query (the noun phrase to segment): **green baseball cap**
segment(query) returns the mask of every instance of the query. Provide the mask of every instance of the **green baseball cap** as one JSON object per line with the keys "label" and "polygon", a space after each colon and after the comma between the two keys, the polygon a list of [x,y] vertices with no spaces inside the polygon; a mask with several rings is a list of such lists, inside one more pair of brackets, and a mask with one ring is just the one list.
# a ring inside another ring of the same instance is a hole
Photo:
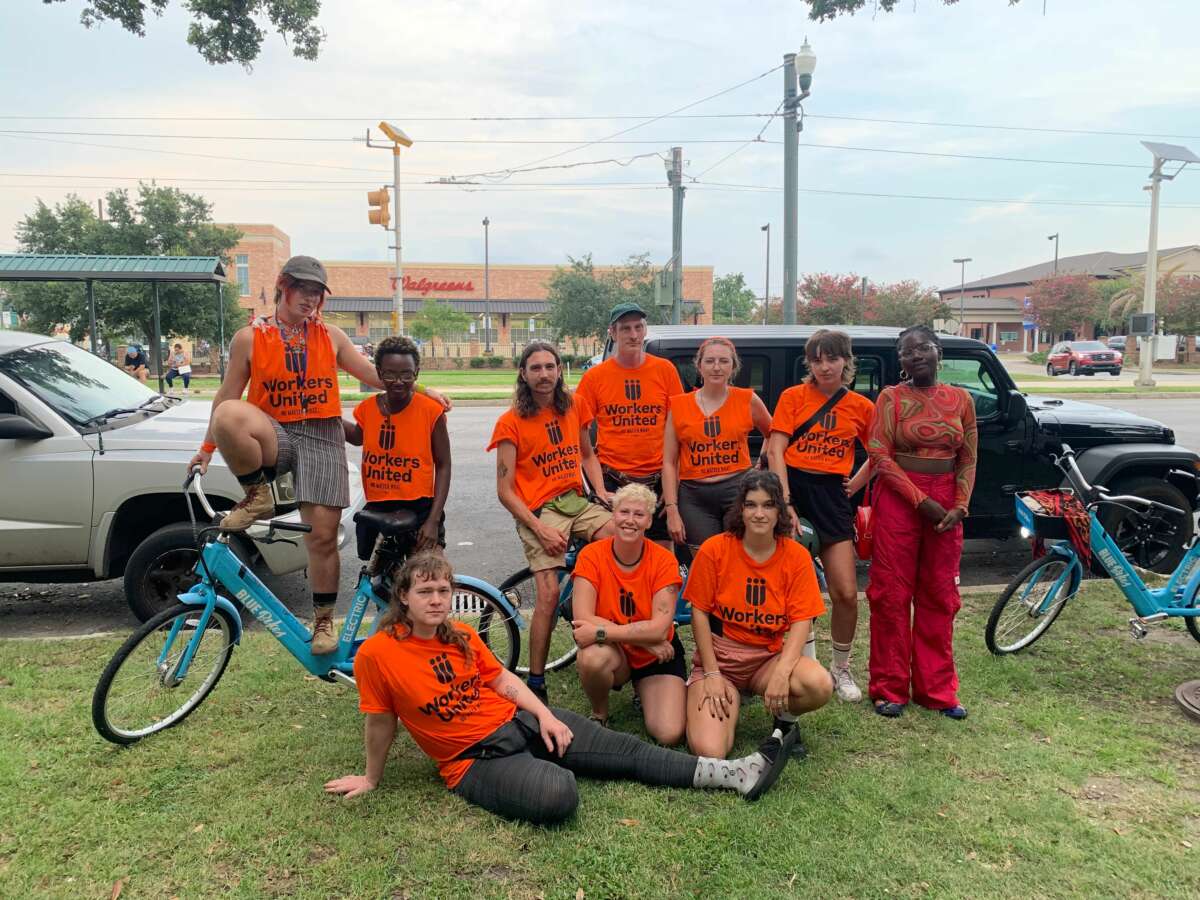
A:
{"label": "green baseball cap", "polygon": [[297,280],[314,282],[320,285],[327,292],[331,292],[327,284],[328,278],[325,268],[318,260],[310,256],[297,255],[288,259],[281,270],[281,274],[286,274]]}
{"label": "green baseball cap", "polygon": [[646,313],[637,303],[629,302],[614,305],[610,312],[610,326],[615,323],[624,316],[632,314],[636,314],[644,318],[648,317]]}

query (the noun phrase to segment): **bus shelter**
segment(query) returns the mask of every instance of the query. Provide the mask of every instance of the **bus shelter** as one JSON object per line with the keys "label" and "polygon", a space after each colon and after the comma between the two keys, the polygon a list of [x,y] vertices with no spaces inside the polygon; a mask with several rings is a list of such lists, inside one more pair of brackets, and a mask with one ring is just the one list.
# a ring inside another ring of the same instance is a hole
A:
{"label": "bus shelter", "polygon": [[222,286],[228,279],[222,257],[53,254],[0,254],[0,282],[76,282],[84,286],[89,312],[89,349],[99,354],[99,347],[94,288],[95,282],[132,282],[153,284],[154,324],[153,350],[155,369],[160,393],[164,390],[161,353],[160,288],[162,284],[212,284],[219,315],[219,374],[223,381],[225,365],[225,337]]}

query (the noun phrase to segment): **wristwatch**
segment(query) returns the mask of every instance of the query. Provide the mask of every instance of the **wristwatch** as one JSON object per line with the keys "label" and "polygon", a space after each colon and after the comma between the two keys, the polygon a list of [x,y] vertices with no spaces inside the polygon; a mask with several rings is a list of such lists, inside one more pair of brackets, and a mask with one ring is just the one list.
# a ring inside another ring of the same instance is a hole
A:
{"label": "wristwatch", "polygon": [[597,627],[595,635],[595,643],[599,645],[605,644],[606,640],[606,629],[603,627]]}

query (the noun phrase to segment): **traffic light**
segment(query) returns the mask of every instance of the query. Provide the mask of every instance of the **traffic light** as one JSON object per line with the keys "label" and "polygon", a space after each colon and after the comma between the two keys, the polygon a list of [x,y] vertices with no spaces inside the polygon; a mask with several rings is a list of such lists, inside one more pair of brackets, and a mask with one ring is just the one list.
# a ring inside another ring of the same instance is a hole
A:
{"label": "traffic light", "polygon": [[379,225],[385,229],[389,229],[391,224],[390,215],[390,201],[388,189],[384,187],[378,190],[368,192],[369,211],[368,215],[370,224]]}

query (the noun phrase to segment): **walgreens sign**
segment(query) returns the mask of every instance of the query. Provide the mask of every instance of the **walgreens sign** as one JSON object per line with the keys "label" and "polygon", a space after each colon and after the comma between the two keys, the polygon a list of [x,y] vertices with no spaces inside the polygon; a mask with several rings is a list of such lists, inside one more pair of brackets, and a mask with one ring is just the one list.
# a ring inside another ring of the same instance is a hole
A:
{"label": "walgreens sign", "polygon": [[[403,279],[403,292],[407,294],[417,294],[425,296],[432,292],[471,292],[475,290],[472,281],[434,281],[423,277],[416,279],[404,274]],[[391,289],[395,290],[395,276],[389,278]]]}

